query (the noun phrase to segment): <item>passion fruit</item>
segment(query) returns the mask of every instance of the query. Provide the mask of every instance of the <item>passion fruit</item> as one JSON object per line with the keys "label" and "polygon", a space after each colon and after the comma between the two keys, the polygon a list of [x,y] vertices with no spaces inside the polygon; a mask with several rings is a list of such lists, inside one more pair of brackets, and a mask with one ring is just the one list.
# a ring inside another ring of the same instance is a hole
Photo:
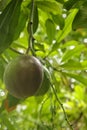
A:
{"label": "passion fruit", "polygon": [[27,55],[24,55],[20,56],[13,60],[8,64],[4,73],[4,82],[9,93],[15,97],[18,98],[25,98],[35,95],[35,94],[40,87],[42,83],[43,79],[43,69],[42,65],[38,59],[36,57]]}

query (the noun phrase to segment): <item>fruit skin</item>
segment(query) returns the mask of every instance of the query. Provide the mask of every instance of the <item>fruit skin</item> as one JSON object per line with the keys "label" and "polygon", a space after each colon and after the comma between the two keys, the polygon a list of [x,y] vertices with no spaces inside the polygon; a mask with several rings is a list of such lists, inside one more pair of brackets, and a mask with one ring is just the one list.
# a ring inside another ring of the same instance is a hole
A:
{"label": "fruit skin", "polygon": [[23,56],[20,56],[15,59],[8,64],[4,73],[4,82],[6,86],[6,87],[10,94],[17,98],[25,98],[35,95],[36,92],[40,87],[42,83],[43,77],[43,69],[42,65],[38,59],[33,56],[25,55],[21,55]]}
{"label": "fruit skin", "polygon": [[50,74],[46,67],[44,65],[43,67],[43,71],[44,75],[41,87],[40,87],[35,95],[36,96],[41,96],[45,95],[48,91],[50,87]]}

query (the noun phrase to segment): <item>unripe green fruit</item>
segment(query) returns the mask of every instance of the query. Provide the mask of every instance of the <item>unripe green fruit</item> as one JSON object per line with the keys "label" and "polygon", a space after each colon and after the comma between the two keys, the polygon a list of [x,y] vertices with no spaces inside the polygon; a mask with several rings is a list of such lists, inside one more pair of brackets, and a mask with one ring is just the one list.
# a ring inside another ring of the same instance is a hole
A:
{"label": "unripe green fruit", "polygon": [[40,87],[42,83],[43,79],[43,68],[39,60],[33,56],[24,55],[19,57],[18,57],[9,63],[7,67],[6,68],[4,75],[4,82],[6,86],[6,87],[10,94],[17,98],[24,98],[29,97],[35,95],[35,94]]}

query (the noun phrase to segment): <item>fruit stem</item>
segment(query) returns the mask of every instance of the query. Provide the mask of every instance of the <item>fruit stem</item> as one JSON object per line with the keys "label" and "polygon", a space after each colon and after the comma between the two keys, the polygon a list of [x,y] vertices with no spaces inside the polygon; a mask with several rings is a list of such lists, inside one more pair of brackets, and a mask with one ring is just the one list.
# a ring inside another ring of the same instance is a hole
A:
{"label": "fruit stem", "polygon": [[31,11],[30,15],[29,26],[28,30],[29,34],[28,47],[26,51],[26,54],[28,54],[31,49],[32,54],[35,55],[34,49],[32,48],[34,48],[33,45],[34,38],[33,37],[33,24],[34,10],[34,5],[35,1],[34,0],[30,1],[32,2],[31,5]]}

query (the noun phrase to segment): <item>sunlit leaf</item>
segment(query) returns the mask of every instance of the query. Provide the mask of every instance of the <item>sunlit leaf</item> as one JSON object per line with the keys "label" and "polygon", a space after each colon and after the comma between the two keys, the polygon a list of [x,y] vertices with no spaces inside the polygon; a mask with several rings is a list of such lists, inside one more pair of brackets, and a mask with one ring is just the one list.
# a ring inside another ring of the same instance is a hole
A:
{"label": "sunlit leaf", "polygon": [[70,73],[66,72],[62,72],[62,74],[69,76],[71,78],[73,78],[81,83],[86,86],[87,86],[87,78],[82,76],[81,74]]}
{"label": "sunlit leaf", "polygon": [[62,5],[61,4],[55,1],[45,0],[47,1],[41,0],[37,0],[36,3],[38,8],[39,8],[44,11],[49,12],[54,14],[58,14],[62,12],[61,11],[62,7],[61,9]]}
{"label": "sunlit leaf", "polygon": [[52,20],[48,19],[47,20],[45,26],[46,24],[46,30],[50,44],[51,44],[55,37],[55,35],[56,29],[54,24]]}
{"label": "sunlit leaf", "polygon": [[74,97],[79,100],[82,101],[80,100],[84,100],[84,90],[81,86],[77,85],[76,87],[75,85],[75,91],[73,93]]}
{"label": "sunlit leaf", "polygon": [[61,67],[68,70],[87,70],[87,61],[86,60],[81,62],[79,61],[74,60],[70,60],[65,63],[60,65],[60,67]]}
{"label": "sunlit leaf", "polygon": [[2,122],[3,122],[5,126],[6,124],[7,129],[12,130],[16,130],[16,128],[15,127],[9,119],[10,118],[6,117],[4,114],[0,117],[2,118]]}
{"label": "sunlit leaf", "polygon": [[74,18],[78,11],[78,9],[73,9],[69,15],[67,17],[65,21],[65,25],[63,29],[59,35],[58,36],[58,42],[59,42],[65,38],[70,32],[72,29],[72,23]]}
{"label": "sunlit leaf", "polygon": [[80,62],[72,60],[69,60],[69,61],[59,66],[61,67],[68,70],[83,70],[84,69]]}
{"label": "sunlit leaf", "polygon": [[65,25],[63,29],[64,30],[61,30],[58,32],[57,41],[53,46],[52,52],[53,51],[58,48],[60,42],[69,34],[72,29],[72,23],[74,18],[78,11],[78,9],[73,9],[69,15],[67,17],[65,21]]}
{"label": "sunlit leaf", "polygon": [[82,51],[83,49],[84,51],[85,47],[84,45],[79,45],[75,47],[76,48],[70,49],[68,51],[68,48],[64,54],[63,54],[62,58],[62,62],[64,62],[70,59],[76,55],[79,55]]}
{"label": "sunlit leaf", "polygon": [[70,46],[74,46],[74,47],[80,44],[80,42],[73,40],[69,41],[68,41],[64,44],[60,45],[61,50],[62,49],[66,48],[66,49],[70,47]]}

